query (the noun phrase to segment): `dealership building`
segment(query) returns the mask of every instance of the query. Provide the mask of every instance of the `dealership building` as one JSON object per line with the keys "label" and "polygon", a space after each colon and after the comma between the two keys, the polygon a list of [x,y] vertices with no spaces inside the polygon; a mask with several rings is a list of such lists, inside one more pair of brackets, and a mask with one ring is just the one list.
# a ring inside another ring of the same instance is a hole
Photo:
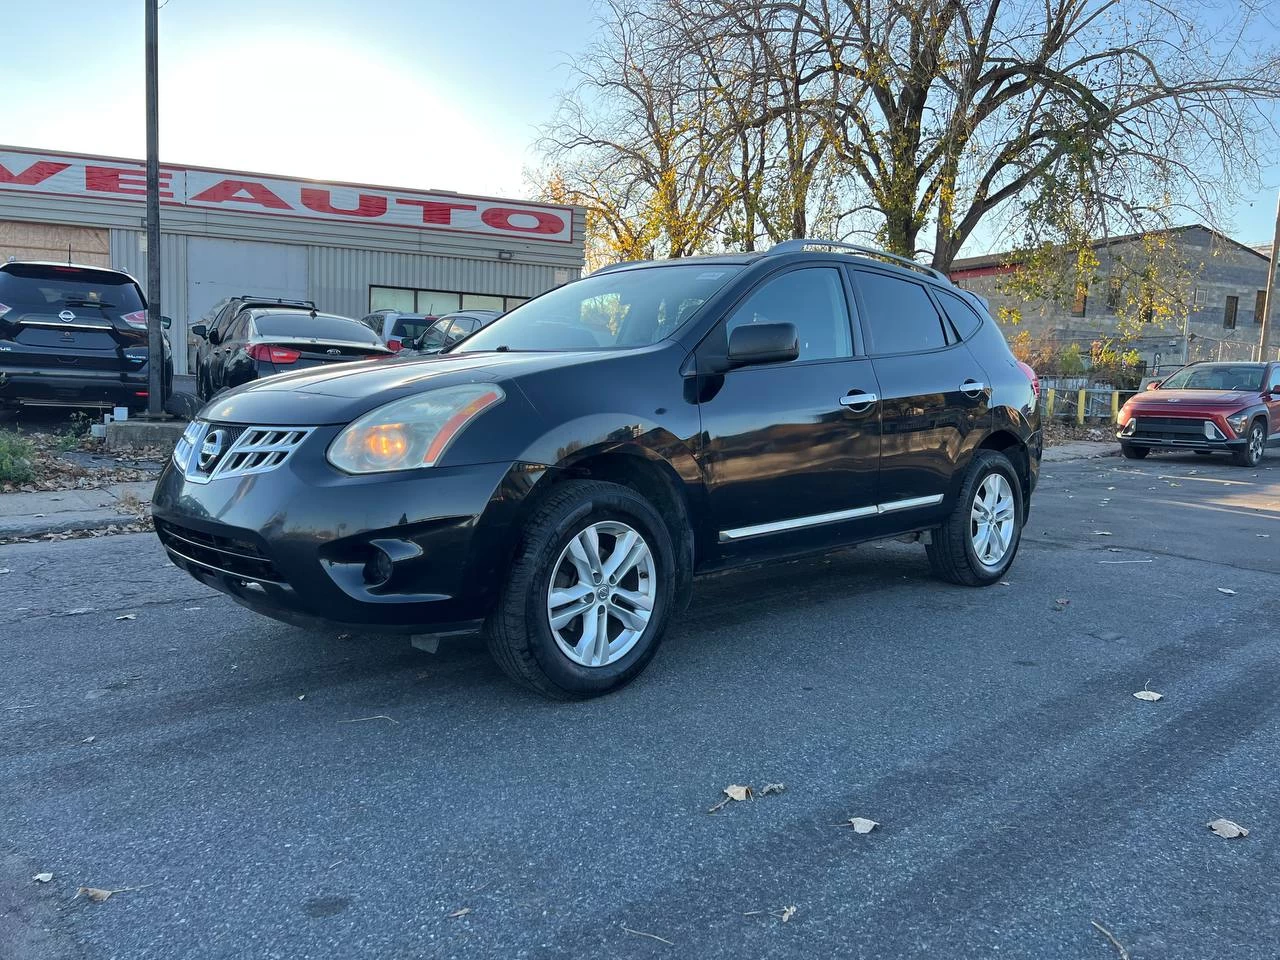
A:
{"label": "dealership building", "polygon": [[[464,308],[506,309],[582,274],[584,218],[581,208],[472,196],[446,191],[389,188],[161,164],[161,308],[174,321],[169,335],[175,346],[175,370],[187,373],[193,346],[187,331],[220,299],[239,294],[313,300],[320,310],[358,318],[380,308],[437,315]],[[146,283],[145,165],[135,161],[0,146],[0,258],[67,260],[125,270]]]}

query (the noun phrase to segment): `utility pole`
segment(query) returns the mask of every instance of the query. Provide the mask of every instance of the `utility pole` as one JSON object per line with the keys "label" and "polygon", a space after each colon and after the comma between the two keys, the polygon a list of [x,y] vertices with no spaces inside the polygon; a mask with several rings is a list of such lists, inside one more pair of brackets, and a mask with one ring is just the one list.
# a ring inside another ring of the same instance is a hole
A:
{"label": "utility pole", "polygon": [[1280,251],[1280,198],[1278,198],[1275,230],[1269,263],[1268,278],[1265,294],[1259,346],[1258,360],[1267,361],[1270,342],[1270,323],[1273,312],[1273,301],[1275,292],[1277,256]]}
{"label": "utility pole", "polygon": [[158,0],[145,0],[146,172],[147,286],[147,309],[149,390],[147,412],[149,417],[160,417],[164,414],[163,379],[164,365],[163,334],[161,323],[161,252],[158,142]]}

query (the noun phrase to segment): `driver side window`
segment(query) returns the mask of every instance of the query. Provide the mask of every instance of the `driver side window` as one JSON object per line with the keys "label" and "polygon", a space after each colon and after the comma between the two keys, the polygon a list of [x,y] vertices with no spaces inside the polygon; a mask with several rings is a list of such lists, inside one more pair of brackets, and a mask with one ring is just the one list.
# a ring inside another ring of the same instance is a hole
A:
{"label": "driver side window", "polygon": [[1280,364],[1272,366],[1267,385],[1267,390],[1272,390],[1280,387]]}
{"label": "driver side window", "polygon": [[839,271],[831,267],[810,267],[791,271],[767,281],[753,292],[729,319],[726,325],[726,337],[736,328],[747,324],[792,323],[796,327],[800,349],[798,361],[852,357],[852,342],[848,307]]}

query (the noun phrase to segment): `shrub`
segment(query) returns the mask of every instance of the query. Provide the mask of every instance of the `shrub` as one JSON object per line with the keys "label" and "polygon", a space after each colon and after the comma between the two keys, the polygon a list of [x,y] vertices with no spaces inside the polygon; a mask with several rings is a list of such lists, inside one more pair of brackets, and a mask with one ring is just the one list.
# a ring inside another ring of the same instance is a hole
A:
{"label": "shrub", "polygon": [[32,443],[13,431],[0,431],[0,482],[13,483],[22,483],[30,481],[34,475],[34,462],[35,450]]}

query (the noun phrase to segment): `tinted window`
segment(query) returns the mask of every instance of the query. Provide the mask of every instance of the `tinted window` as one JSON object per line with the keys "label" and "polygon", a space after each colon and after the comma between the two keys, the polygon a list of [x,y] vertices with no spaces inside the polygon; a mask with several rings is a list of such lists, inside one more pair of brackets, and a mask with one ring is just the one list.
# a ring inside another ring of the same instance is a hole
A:
{"label": "tinted window", "polygon": [[244,341],[246,337],[250,315],[246,313],[242,313],[235,317],[229,325],[223,338],[224,342],[237,341]]}
{"label": "tinted window", "polygon": [[858,271],[854,275],[867,312],[866,325],[872,353],[889,354],[926,351],[945,346],[946,340],[941,319],[922,285],[882,274]]}
{"label": "tinted window", "polygon": [[768,281],[754,292],[731,316],[727,325],[727,332],[745,324],[790,323],[796,325],[800,346],[799,360],[825,359],[852,356],[851,335],[846,301],[839,273],[835,268],[808,268],[789,272]]}
{"label": "tinted window", "polygon": [[349,341],[374,344],[379,342],[377,337],[359,322],[341,317],[320,315],[315,317],[305,314],[282,314],[256,317],[255,325],[260,335],[267,338],[281,337]]}
{"label": "tinted window", "polygon": [[548,351],[594,349],[622,349],[653,344],[670,335],[696,313],[700,306],[742,268],[736,265],[717,263],[666,265],[597,274],[566,284],[508,312],[459,347],[463,352],[493,350],[501,346],[513,350]]}
{"label": "tinted window", "polygon": [[961,339],[966,340],[976,332],[982,321],[976,311],[960,297],[942,290],[934,290],[947,316],[958,332]]}
{"label": "tinted window", "polygon": [[416,339],[432,325],[434,321],[424,317],[403,317],[395,320],[390,336],[402,339]]}
{"label": "tinted window", "polygon": [[0,301],[17,313],[58,313],[65,309],[82,310],[101,311],[112,317],[145,309],[139,291],[130,278],[114,272],[68,267],[26,265],[14,263],[0,273]]}
{"label": "tinted window", "polygon": [[1268,383],[1268,388],[1273,389],[1280,386],[1280,365],[1273,367]]}

